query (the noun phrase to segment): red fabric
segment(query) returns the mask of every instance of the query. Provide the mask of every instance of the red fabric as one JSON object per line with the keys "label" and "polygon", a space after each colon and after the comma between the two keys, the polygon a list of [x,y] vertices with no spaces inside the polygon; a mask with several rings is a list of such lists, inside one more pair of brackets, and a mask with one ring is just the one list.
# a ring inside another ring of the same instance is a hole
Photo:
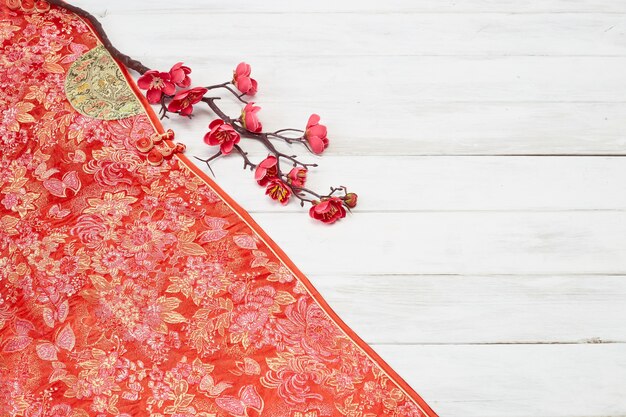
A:
{"label": "red fabric", "polygon": [[[315,417],[436,416],[427,405],[366,345],[340,321],[307,280],[252,219],[170,143],[143,97],[139,114],[117,119],[110,117],[129,109],[110,105],[111,97],[122,97],[110,75],[89,84],[94,73],[79,59],[100,44],[90,27],[77,17],[62,10],[28,14],[7,10],[3,0],[0,27],[0,416],[175,416],[262,416]],[[123,69],[124,87],[137,94],[137,88]],[[80,97],[89,88],[93,91],[87,107]],[[68,100],[70,88],[79,98]],[[106,56],[95,63],[106,67]],[[96,112],[99,117],[90,117],[83,112]]]}

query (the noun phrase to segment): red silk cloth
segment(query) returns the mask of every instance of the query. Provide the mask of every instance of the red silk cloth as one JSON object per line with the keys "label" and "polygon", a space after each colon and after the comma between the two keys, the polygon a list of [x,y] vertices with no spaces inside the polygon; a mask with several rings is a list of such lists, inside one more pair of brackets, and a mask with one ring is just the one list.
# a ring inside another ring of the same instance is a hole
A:
{"label": "red silk cloth", "polygon": [[163,136],[163,128],[129,76],[108,54],[91,27],[77,16],[55,7],[43,13],[8,10],[6,0],[0,0],[0,259],[0,416],[53,417],[103,416],[206,417],[436,416],[419,396],[335,315],[311,284],[251,218]]}

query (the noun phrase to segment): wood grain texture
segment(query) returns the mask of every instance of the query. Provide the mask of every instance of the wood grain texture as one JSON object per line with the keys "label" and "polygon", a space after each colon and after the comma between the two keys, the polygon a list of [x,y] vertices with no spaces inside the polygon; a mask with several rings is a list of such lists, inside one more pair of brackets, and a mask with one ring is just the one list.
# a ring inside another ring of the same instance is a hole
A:
{"label": "wood grain texture", "polygon": [[[152,67],[166,69],[181,59],[193,67],[195,82],[208,85],[228,78],[236,62],[247,60],[260,84],[261,117],[266,128],[303,127],[311,111],[319,113],[330,132],[331,146],[323,158],[308,158],[321,164],[309,181],[318,188],[345,183],[360,194],[360,207],[349,219],[331,228],[313,224],[295,204],[283,209],[267,201],[236,157],[215,162],[218,183],[250,212],[311,279],[341,317],[369,342],[444,417],[626,417],[626,195],[623,190],[626,175],[626,37],[626,2],[610,0],[371,0],[315,1],[267,0],[263,2],[200,0],[170,1],[74,0],[100,17],[115,44]],[[195,119],[166,121],[187,145],[189,155],[206,157],[211,151],[200,141],[213,115],[199,108]],[[248,147],[256,160],[265,154],[261,147]]]}
{"label": "wood grain texture", "polygon": [[[506,101],[490,103],[480,102],[426,102],[428,96],[422,95],[412,100],[388,102],[378,104],[365,99],[351,100],[347,97],[345,103],[315,102],[262,102],[264,119],[271,128],[289,126],[301,128],[312,109],[322,115],[323,121],[328,124],[332,134],[329,155],[366,156],[414,156],[553,155],[626,155],[626,125],[622,122],[626,111],[626,103],[572,102],[518,102]],[[177,129],[189,138],[198,138],[204,134],[207,126],[198,119]],[[375,123],[375,115],[384,108],[384,123]],[[210,152],[198,144],[199,152]],[[198,142],[190,140],[190,144]]]}
{"label": "wood grain texture", "polygon": [[99,13],[122,14],[165,14],[169,16],[180,15],[190,16],[198,12],[251,14],[272,13],[280,14],[297,12],[306,13],[333,12],[355,14],[371,13],[382,14],[390,12],[417,13],[566,13],[626,13],[626,4],[611,0],[533,0],[521,2],[514,0],[424,0],[417,1],[393,0],[382,2],[378,0],[345,0],[340,2],[333,0],[318,0],[314,2],[283,0],[267,0],[262,3],[252,2],[244,0],[233,0],[226,2],[215,0],[185,0],[184,8],[167,0],[138,1],[132,2],[125,0],[108,0],[106,4],[93,0],[76,0],[75,4],[84,4]]}
{"label": "wood grain texture", "polygon": [[[286,56],[292,59],[307,56],[460,56],[544,55],[557,56],[585,56],[626,55],[626,44],[623,38],[626,22],[620,14],[522,14],[500,13],[464,14],[416,14],[401,12],[356,14],[352,13],[322,12],[310,14],[300,12],[284,13],[216,13],[208,8],[198,8],[195,13],[187,15],[184,22],[174,20],[171,28],[189,33],[207,32],[229,34],[222,42],[238,54],[245,57]],[[160,47],[172,50],[174,45],[180,43],[180,36],[170,36],[169,31],[158,32],[145,30],[160,24],[161,15],[151,13],[142,15],[141,21],[137,21],[136,14],[120,14],[110,13],[103,20],[117,33],[122,27],[127,35],[157,41]],[[260,48],[258,42],[250,42],[250,29],[258,25],[259,20],[263,21],[264,44],[270,47]],[[206,44],[189,42],[185,49],[188,57],[206,57]],[[314,49],[303,48],[303,45],[315,45]]]}
{"label": "wood grain texture", "polygon": [[[626,198],[620,178],[626,178],[626,160],[621,157],[466,157],[422,157],[337,156],[333,155],[310,159],[319,163],[320,167],[309,174],[309,183],[320,190],[334,183],[347,185],[362,195],[358,213],[366,212],[479,211],[611,211],[626,210]],[[277,212],[303,212],[297,204],[284,207],[271,200],[259,198],[263,190],[253,179],[252,173],[240,172],[241,162],[236,158],[223,158],[212,165],[220,185],[251,213]],[[211,152],[204,144],[195,142],[188,145],[189,153],[207,158]],[[330,233],[324,229],[322,233]]]}
{"label": "wood grain texture", "polygon": [[[482,58],[468,57],[424,57],[398,56],[375,59],[363,56],[327,57],[302,57],[296,60],[285,57],[257,57],[255,71],[263,82],[258,98],[263,108],[261,115],[268,129],[276,129],[285,126],[302,128],[312,110],[321,114],[331,133],[331,153],[347,155],[552,155],[569,154],[590,155],[625,155],[626,130],[621,117],[626,111],[626,84],[622,82],[626,57],[565,57],[511,56]],[[206,59],[190,60],[203,84],[226,78],[239,58],[220,56],[207,65]],[[207,129],[206,118],[199,117],[180,131],[199,140]],[[148,58],[154,66],[165,67],[178,58],[172,55],[165,58]],[[308,80],[318,80],[318,86],[312,89]],[[134,54],[148,53],[142,45]],[[353,68],[365,68],[355,75]]]}
{"label": "wood grain texture", "polygon": [[429,400],[432,406],[443,416],[490,417],[623,417],[626,404],[624,392],[626,344],[604,345],[583,345],[422,346],[375,346],[375,348],[414,387]]}
{"label": "wood grain texture", "polygon": [[[626,235],[626,212],[619,211],[499,212],[435,212],[410,213],[402,212],[376,213],[361,212],[352,216],[348,220],[330,227],[321,227],[300,213],[261,213],[254,215],[260,224],[303,270],[307,275],[328,274],[519,274],[523,275],[532,274],[626,274],[626,247],[623,243]],[[298,245],[293,245],[293,230],[298,230]],[[300,249],[315,247],[315,251]]]}
{"label": "wood grain texture", "polygon": [[387,345],[530,344],[624,343],[626,315],[624,304],[626,297],[626,277],[594,275],[570,276],[510,276],[406,275],[402,276],[372,275],[351,276],[317,275],[312,279],[315,286],[343,319],[370,344]]}

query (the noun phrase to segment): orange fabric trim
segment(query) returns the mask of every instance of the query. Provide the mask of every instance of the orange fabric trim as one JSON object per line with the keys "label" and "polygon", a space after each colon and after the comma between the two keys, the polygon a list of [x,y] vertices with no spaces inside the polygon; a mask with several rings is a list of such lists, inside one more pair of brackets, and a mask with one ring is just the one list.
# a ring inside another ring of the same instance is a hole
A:
{"label": "orange fabric trim", "polygon": [[[212,179],[190,160],[186,155],[176,154],[180,161],[219,195],[225,203],[235,211],[239,216],[268,246],[281,261],[305,287],[309,293],[321,307],[353,342],[357,344],[365,354],[373,360],[383,371],[406,395],[412,399],[428,417],[439,417],[434,411],[386,362],[343,321],[329,305],[308,279],[296,266],[287,255],[256,222],[245,209],[237,203]],[[156,114],[144,95],[139,89],[134,80],[125,66],[117,62],[129,85],[141,102],[153,125],[159,133],[164,133],[165,130]],[[101,41],[97,33],[87,20],[81,19],[91,30],[97,38]]]}

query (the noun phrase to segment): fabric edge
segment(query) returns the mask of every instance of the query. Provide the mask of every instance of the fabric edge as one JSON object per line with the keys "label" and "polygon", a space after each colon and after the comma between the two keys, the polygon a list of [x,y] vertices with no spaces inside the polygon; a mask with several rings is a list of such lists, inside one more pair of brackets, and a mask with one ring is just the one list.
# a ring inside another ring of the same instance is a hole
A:
{"label": "fabric edge", "polygon": [[[248,212],[235,201],[212,179],[196,165],[185,154],[174,154],[183,165],[198,177],[218,195],[251,229],[272,251],[275,255],[292,273],[304,286],[312,297],[324,311],[349,339],[357,345],[386,375],[395,384],[410,398],[427,417],[439,417],[420,395],[377,353],[352,330],[337,314],[315,288],[308,278],[297,267],[288,256],[271,238],[251,216]],[[128,84],[140,102],[156,131],[162,134],[165,130],[156,114],[144,95],[142,94],[128,70],[123,64],[114,59],[124,76]],[[89,21],[77,16],[90,30],[102,45],[102,40]]]}

